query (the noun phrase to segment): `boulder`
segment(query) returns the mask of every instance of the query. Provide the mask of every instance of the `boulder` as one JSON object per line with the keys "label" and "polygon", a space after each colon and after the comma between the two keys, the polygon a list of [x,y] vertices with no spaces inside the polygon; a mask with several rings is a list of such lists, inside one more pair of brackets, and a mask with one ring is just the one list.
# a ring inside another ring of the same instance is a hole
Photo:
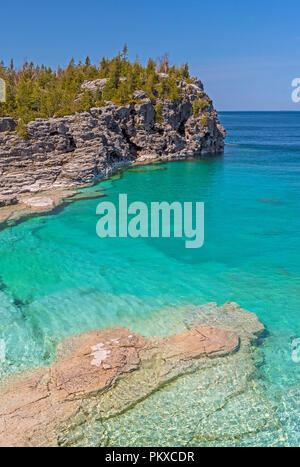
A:
{"label": "boulder", "polygon": [[41,210],[52,209],[55,205],[55,201],[50,197],[31,197],[33,198],[28,198],[23,200],[24,204],[28,205],[29,207],[38,208],[43,209]]}
{"label": "boulder", "polygon": [[141,90],[135,90],[133,94],[134,98],[139,100],[141,99],[145,99],[146,97],[146,95],[145,91]]}
{"label": "boulder", "polygon": [[9,117],[0,117],[0,132],[10,131],[14,131],[16,127],[17,123],[16,122],[13,118]]}
{"label": "boulder", "polygon": [[90,91],[94,93],[98,91],[102,92],[106,83],[107,83],[109,79],[107,78],[102,78],[104,79],[88,80],[84,81],[84,82],[81,87],[82,90],[85,91]]}

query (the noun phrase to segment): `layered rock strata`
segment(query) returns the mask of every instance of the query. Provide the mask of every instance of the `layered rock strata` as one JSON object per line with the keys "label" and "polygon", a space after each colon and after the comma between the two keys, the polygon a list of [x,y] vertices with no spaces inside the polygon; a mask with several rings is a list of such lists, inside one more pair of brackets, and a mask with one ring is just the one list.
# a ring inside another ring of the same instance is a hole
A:
{"label": "layered rock strata", "polygon": [[[58,118],[40,119],[30,122],[27,126],[28,139],[20,138],[15,130],[17,122],[8,117],[0,119],[0,207],[18,202],[24,194],[39,192],[52,189],[62,189],[90,184],[108,175],[116,168],[138,162],[160,158],[164,160],[173,160],[197,156],[206,153],[217,153],[222,151],[224,147],[225,129],[220,125],[217,113],[210,98],[204,93],[202,84],[199,80],[192,84],[181,80],[178,84],[180,92],[180,98],[173,101],[166,100],[158,101],[155,107],[146,96],[144,91],[135,91],[136,103],[119,107],[110,101],[100,108],[93,108],[89,111]],[[91,90],[95,93],[104,80],[96,80],[83,83],[82,91]],[[193,103],[200,100],[206,104],[196,112]]]}

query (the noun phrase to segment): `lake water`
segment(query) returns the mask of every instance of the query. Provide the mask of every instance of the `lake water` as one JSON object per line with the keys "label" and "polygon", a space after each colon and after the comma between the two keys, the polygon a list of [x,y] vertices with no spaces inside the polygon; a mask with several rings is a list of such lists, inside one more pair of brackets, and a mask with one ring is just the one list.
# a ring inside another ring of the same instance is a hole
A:
{"label": "lake water", "polygon": [[185,249],[185,239],[99,239],[96,234],[96,207],[100,199],[74,202],[58,213],[35,218],[0,232],[0,356],[1,376],[26,368],[47,364],[52,360],[57,341],[68,335],[111,325],[125,325],[146,335],[167,335],[181,330],[176,310],[181,305],[233,301],[255,313],[267,327],[269,334],[262,345],[263,363],[259,370],[270,392],[279,398],[291,390],[294,395],[285,418],[286,445],[299,445],[299,423],[291,423],[292,418],[299,421],[299,386],[300,364],[292,360],[293,342],[300,335],[300,112],[225,112],[219,116],[227,131],[225,155],[196,160],[145,167],[140,172],[126,171],[122,177],[105,181],[89,190],[103,190],[108,200],[117,203],[119,193],[128,193],[128,201],[203,201],[205,205],[205,244],[199,250]]}

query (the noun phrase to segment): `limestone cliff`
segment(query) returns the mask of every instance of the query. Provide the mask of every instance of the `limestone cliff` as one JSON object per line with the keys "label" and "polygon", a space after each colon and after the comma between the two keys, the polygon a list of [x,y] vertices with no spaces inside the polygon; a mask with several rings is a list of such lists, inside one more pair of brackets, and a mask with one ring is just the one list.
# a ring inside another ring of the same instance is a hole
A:
{"label": "limestone cliff", "polygon": [[[23,193],[36,192],[57,188],[73,187],[92,183],[102,178],[118,167],[136,162],[140,162],[158,158],[169,160],[198,156],[204,153],[217,153],[222,151],[224,147],[225,130],[220,124],[211,100],[204,92],[202,83],[198,81],[191,82],[177,81],[181,97],[173,101],[165,100],[157,102],[154,106],[143,91],[135,91],[136,102],[122,107],[108,101],[104,107],[93,108],[89,111],[63,117],[55,117],[48,119],[37,119],[27,125],[28,138],[23,139],[15,132],[16,122],[8,117],[0,119],[0,206],[17,202]],[[101,93],[102,79],[83,83],[82,89],[90,88]],[[202,104],[199,109],[195,105],[196,101]]]}

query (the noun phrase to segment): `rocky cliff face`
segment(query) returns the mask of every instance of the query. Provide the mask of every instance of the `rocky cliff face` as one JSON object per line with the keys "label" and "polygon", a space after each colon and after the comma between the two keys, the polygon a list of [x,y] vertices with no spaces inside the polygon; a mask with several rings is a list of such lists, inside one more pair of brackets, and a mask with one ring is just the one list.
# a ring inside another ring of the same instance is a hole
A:
{"label": "rocky cliff face", "polygon": [[[204,153],[220,153],[224,147],[225,130],[220,124],[211,100],[204,92],[201,82],[188,83],[182,80],[178,85],[180,89],[180,99],[173,101],[159,101],[155,108],[143,91],[135,91],[139,103],[122,106],[118,106],[108,101],[106,106],[92,109],[90,111],[64,117],[34,120],[27,125],[28,140],[20,138],[15,131],[16,123],[12,118],[0,118],[0,205],[16,202],[24,193],[37,192],[54,188],[74,187],[91,183],[105,176],[118,167],[136,162],[159,158],[169,160],[197,156]],[[203,98],[207,99],[207,106],[195,116],[193,102]],[[99,89],[98,82],[85,82],[82,88],[93,87]]]}

